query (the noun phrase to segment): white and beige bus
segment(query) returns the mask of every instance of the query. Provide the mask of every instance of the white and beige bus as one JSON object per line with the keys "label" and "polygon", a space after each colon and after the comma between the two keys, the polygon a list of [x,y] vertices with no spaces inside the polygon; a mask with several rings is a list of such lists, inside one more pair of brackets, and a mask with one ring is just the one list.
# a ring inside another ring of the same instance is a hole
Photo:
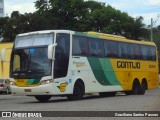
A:
{"label": "white and beige bus", "polygon": [[157,50],[156,45],[152,42],[148,42],[129,40],[124,37],[112,35],[93,32],[77,32],[66,30],[48,30],[44,31],[41,31],[19,34],[16,38],[12,52],[11,56],[10,69],[10,77],[14,79],[11,80],[11,86],[12,94],[19,95],[34,96],[37,100],[41,102],[45,102],[49,100],[52,96],[67,96],[71,100],[77,100],[83,98],[84,94],[91,93],[98,93],[102,96],[108,96],[115,95],[117,91],[124,91],[127,95],[132,94],[144,94],[146,89],[154,88],[158,88],[158,65]]}

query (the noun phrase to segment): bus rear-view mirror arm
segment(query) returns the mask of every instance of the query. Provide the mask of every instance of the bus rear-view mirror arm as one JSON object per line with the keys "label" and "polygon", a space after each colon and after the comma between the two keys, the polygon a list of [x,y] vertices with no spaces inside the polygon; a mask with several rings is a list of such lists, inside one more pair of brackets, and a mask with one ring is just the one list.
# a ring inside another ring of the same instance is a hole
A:
{"label": "bus rear-view mirror arm", "polygon": [[56,59],[54,57],[55,51],[54,53],[55,49],[56,45],[57,47],[57,43],[55,43],[48,46],[48,59],[52,60]]}

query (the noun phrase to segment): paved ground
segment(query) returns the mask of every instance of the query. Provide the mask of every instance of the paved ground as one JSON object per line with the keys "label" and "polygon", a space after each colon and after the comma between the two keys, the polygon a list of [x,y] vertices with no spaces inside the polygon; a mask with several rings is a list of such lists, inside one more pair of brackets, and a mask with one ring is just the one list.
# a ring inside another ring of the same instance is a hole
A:
{"label": "paved ground", "polygon": [[[69,101],[64,97],[53,97],[49,102],[45,103],[40,103],[36,101],[33,97],[20,96],[4,95],[0,95],[0,111],[160,111],[160,88],[156,89],[148,90],[145,95],[131,96],[127,96],[123,94],[119,94],[114,97],[108,97],[102,98],[97,95],[85,97],[83,100],[77,101]],[[74,118],[66,118],[64,119],[71,120],[79,119],[82,120],[89,119],[94,120],[101,119],[99,120],[110,119],[114,120],[115,119],[124,120],[124,118],[76,118],[72,117]],[[65,118],[43,118],[41,119],[53,120],[51,119],[61,120]],[[160,118],[142,118],[141,116],[140,120],[143,119],[148,120],[152,119],[153,120],[155,119],[159,120]],[[140,119],[138,118],[125,118],[128,119]],[[26,120],[29,118],[25,118]],[[8,118],[5,119],[8,120]],[[17,119],[16,117],[15,120]]]}

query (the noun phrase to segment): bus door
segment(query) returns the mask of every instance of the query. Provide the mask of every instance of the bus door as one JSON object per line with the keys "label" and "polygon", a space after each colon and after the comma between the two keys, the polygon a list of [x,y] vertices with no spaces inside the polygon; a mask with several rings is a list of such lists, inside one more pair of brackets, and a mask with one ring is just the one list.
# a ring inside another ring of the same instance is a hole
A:
{"label": "bus door", "polygon": [[57,79],[62,80],[62,77],[64,81],[65,80],[64,77],[67,77],[68,69],[69,65],[69,61],[70,45],[70,36],[69,34],[59,33],[58,32],[56,39],[57,47],[56,45],[55,51],[55,55],[54,70],[54,78]]}

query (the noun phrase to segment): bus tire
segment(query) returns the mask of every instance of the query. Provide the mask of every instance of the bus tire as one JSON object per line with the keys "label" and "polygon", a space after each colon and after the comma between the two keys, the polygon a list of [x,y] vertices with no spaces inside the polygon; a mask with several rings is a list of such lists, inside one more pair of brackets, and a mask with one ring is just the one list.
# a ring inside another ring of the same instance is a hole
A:
{"label": "bus tire", "polygon": [[85,90],[84,85],[81,81],[77,81],[74,86],[73,94],[69,95],[67,95],[68,100],[78,100],[83,99],[84,93],[85,95]]}
{"label": "bus tire", "polygon": [[36,99],[40,102],[48,102],[51,97],[52,96],[46,95],[41,95],[39,96],[35,96]]}
{"label": "bus tire", "polygon": [[111,97],[116,95],[116,92],[101,92],[98,94],[102,97]]}
{"label": "bus tire", "polygon": [[138,95],[140,91],[140,84],[138,80],[136,80],[133,82],[132,89],[132,94],[134,95]]}
{"label": "bus tire", "polygon": [[143,80],[141,84],[139,93],[140,95],[144,95],[145,93],[146,88],[147,90],[147,84],[145,80]]}

